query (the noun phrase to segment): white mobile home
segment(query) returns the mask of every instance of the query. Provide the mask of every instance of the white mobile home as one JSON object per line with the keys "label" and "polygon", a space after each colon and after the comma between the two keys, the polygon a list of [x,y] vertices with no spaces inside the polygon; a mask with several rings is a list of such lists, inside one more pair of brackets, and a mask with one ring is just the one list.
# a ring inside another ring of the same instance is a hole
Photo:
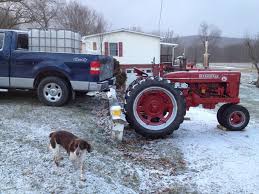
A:
{"label": "white mobile home", "polygon": [[114,31],[86,36],[82,37],[82,44],[83,42],[82,51],[83,53],[92,54],[97,54],[110,55],[117,59],[125,68],[124,68],[127,73],[128,79],[128,83],[135,79],[135,75],[133,72],[133,67],[137,67],[141,69],[146,71],[147,73],[152,74],[152,63],[159,64],[160,62],[160,37],[155,35],[132,31],[124,29]]}

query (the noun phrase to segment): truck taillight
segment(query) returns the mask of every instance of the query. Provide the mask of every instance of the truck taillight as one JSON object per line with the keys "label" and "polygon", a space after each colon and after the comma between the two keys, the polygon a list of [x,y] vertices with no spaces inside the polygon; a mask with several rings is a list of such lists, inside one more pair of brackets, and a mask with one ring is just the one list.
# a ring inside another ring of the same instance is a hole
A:
{"label": "truck taillight", "polygon": [[95,75],[99,75],[100,73],[100,67],[101,65],[99,61],[94,61],[90,63],[90,74]]}

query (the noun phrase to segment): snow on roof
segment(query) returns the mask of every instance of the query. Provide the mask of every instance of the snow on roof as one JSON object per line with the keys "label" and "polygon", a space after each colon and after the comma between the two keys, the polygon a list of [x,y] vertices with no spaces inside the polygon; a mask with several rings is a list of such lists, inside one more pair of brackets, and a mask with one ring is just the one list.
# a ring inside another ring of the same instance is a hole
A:
{"label": "snow on roof", "polygon": [[81,39],[84,39],[97,36],[110,34],[114,33],[125,32],[132,33],[140,35],[154,37],[154,38],[158,38],[160,39],[161,37],[157,35],[147,33],[135,31],[130,30],[126,29],[118,29],[120,30],[115,30],[107,32],[94,34],[81,37],[83,38]]}

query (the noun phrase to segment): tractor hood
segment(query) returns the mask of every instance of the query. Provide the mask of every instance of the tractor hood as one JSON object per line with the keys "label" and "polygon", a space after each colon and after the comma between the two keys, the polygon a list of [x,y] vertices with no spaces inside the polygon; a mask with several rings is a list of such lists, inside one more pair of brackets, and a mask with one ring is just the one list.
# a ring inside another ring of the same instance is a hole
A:
{"label": "tractor hood", "polygon": [[241,73],[237,71],[180,71],[178,72],[173,72],[165,74],[164,75],[163,77],[166,79],[170,80],[172,82],[176,82],[195,83],[213,83],[218,82],[216,83],[223,82],[232,82],[236,83],[237,82],[239,83],[240,81]]}

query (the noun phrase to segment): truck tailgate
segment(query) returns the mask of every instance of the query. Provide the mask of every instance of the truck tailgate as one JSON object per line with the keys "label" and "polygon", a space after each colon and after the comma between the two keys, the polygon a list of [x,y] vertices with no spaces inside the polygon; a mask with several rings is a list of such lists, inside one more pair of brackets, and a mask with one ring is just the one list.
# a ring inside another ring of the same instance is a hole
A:
{"label": "truck tailgate", "polygon": [[114,75],[114,69],[113,58],[111,57],[100,57],[101,66],[100,69],[100,74],[99,78],[101,82],[102,81],[112,78]]}

